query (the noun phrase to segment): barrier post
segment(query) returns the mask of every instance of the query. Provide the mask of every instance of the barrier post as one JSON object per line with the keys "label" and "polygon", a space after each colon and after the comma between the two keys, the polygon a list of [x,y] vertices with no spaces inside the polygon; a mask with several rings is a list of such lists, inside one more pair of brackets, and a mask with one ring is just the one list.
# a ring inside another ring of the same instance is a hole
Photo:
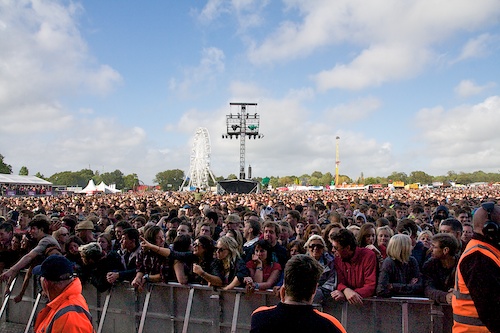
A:
{"label": "barrier post", "polygon": [[113,288],[111,288],[106,296],[105,302],[103,307],[98,328],[97,333],[101,333],[102,331],[106,315],[110,300]]}
{"label": "barrier post", "polygon": [[4,313],[11,294],[14,286],[17,279],[17,277],[15,277],[11,282],[9,285],[8,289],[4,296],[4,298],[1,309],[0,310],[0,320]]}
{"label": "barrier post", "polygon": [[144,326],[147,312],[151,296],[152,286],[150,285],[148,285],[148,290],[146,294],[143,308],[140,322],[138,330],[138,333],[142,333],[144,329]]}
{"label": "barrier post", "polygon": [[185,313],[183,326],[182,333],[187,333],[190,317],[192,305],[194,294],[195,289],[191,287],[190,289],[187,306],[186,307],[186,311]]}
{"label": "barrier post", "polygon": [[24,333],[28,333],[32,325],[33,320],[38,306],[39,302],[41,298],[41,293],[38,293],[37,297],[36,297],[34,305],[32,310],[28,321],[25,329]]}
{"label": "barrier post", "polygon": [[237,292],[236,295],[234,307],[233,316],[231,327],[231,333],[236,333],[236,332],[238,317],[239,310],[241,298],[241,293]]}

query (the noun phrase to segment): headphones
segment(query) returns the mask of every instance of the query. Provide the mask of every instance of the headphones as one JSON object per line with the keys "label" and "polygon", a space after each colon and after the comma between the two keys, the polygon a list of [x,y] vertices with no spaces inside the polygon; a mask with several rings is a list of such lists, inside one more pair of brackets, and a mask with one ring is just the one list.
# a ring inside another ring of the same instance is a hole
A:
{"label": "headphones", "polygon": [[489,203],[484,203],[480,206],[487,212],[488,215],[487,220],[484,224],[482,230],[483,235],[490,240],[496,243],[500,243],[500,227],[496,222],[492,221],[491,213],[492,214],[495,206],[494,202],[487,202]]}

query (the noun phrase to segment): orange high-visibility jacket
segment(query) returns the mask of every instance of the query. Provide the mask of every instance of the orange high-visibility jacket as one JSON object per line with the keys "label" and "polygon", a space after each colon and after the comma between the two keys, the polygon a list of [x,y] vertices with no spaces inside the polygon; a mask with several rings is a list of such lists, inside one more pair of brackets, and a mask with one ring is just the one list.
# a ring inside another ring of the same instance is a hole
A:
{"label": "orange high-visibility jacket", "polygon": [[75,278],[66,288],[62,293],[53,300],[47,304],[45,308],[41,310],[37,317],[34,328],[35,333],[63,333],[68,332],[93,333],[94,331],[91,318],[86,300],[82,295],[82,286],[79,279]]}
{"label": "orange high-visibility jacket", "polygon": [[489,331],[480,319],[476,308],[470,294],[469,290],[464,281],[460,269],[460,264],[465,257],[475,252],[479,252],[490,258],[500,267],[500,251],[491,245],[473,238],[468,244],[464,252],[459,261],[456,272],[455,290],[454,290],[452,299],[453,315],[454,320],[453,333],[471,332],[480,333]]}

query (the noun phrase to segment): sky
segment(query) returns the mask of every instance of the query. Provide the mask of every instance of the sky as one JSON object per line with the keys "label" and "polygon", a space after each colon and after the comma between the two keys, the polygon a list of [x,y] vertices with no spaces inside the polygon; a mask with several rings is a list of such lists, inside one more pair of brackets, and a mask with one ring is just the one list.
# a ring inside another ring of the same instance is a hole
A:
{"label": "sky", "polygon": [[156,174],[169,169],[181,169],[188,175],[196,130],[206,128],[210,136],[210,168],[215,176],[239,175],[240,140],[221,138],[226,131],[226,115],[239,113],[240,109],[229,103],[258,103],[246,111],[260,115],[260,139],[246,141],[246,166],[251,165],[253,177],[284,176],[310,174],[315,171],[335,173],[336,137],[339,145],[339,172],[352,178],[386,176],[394,172],[423,171],[434,176],[455,172],[500,172],[500,2],[496,0],[294,0],[122,1],[0,0],[0,153],[16,174],[25,165],[32,176],[38,172],[48,177],[58,172],[90,169],[101,172],[122,171],[125,175],[135,173],[145,184],[152,184]]}

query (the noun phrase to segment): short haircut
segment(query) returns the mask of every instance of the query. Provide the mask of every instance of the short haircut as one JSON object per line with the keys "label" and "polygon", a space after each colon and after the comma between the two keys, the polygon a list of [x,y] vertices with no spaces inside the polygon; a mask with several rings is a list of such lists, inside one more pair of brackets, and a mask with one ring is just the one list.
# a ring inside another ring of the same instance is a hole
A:
{"label": "short haircut", "polygon": [[0,230],[4,230],[7,233],[13,232],[14,229],[12,224],[7,222],[5,222],[0,224]]}
{"label": "short haircut", "polygon": [[275,230],[276,236],[279,236],[280,234],[280,227],[278,223],[273,221],[269,221],[265,222],[262,228],[263,231],[266,228],[274,228]]}
{"label": "short haircut", "polygon": [[333,234],[332,239],[334,241],[338,243],[344,248],[348,246],[349,246],[351,251],[353,251],[356,249],[357,245],[356,239],[354,235],[350,230],[346,229],[342,229],[337,232],[337,233]]}
{"label": "short haircut", "polygon": [[132,228],[132,225],[127,221],[120,221],[116,223],[115,228],[120,227],[124,230],[127,229]]}
{"label": "short haircut", "polygon": [[137,246],[139,245],[139,239],[140,235],[138,230],[134,228],[123,229],[123,235],[127,236],[130,240],[134,240]]}
{"label": "short haircut", "polygon": [[254,219],[250,219],[246,221],[243,223],[248,223],[250,227],[251,229],[252,227],[252,235],[256,237],[256,236],[260,235],[261,229],[261,225],[259,221],[255,221]]}
{"label": "short haircut", "polygon": [[189,251],[190,245],[191,247],[192,240],[190,236],[186,234],[182,234],[184,235],[180,235],[176,236],[173,242],[173,247],[172,245],[173,250],[181,252],[185,252]]}
{"label": "short haircut", "polygon": [[215,221],[216,224],[218,220],[218,214],[214,211],[210,211],[204,215],[208,218],[207,219]]}
{"label": "short haircut", "polygon": [[411,237],[417,238],[417,234],[418,228],[416,224],[413,220],[406,218],[400,221],[397,225],[396,229],[398,233],[405,234]]}
{"label": "short haircut", "polygon": [[193,228],[191,223],[186,221],[183,221],[180,223],[179,224],[180,227],[182,225],[187,226],[188,230],[188,232],[193,233]]}
{"label": "short haircut", "polygon": [[409,235],[403,234],[397,234],[390,238],[387,248],[386,253],[387,251],[387,256],[395,260],[399,261],[403,263],[407,263],[411,255],[412,242]]}
{"label": "short haircut", "polygon": [[317,260],[307,255],[301,254],[292,257],[286,264],[284,272],[284,279],[285,293],[292,298],[293,301],[301,302],[302,301],[309,301],[314,294],[320,277],[323,273],[323,269]]}
{"label": "short haircut", "polygon": [[301,217],[301,213],[300,215],[299,211],[295,210],[291,210],[286,214],[288,214],[298,221],[300,221]]}
{"label": "short haircut", "polygon": [[50,232],[50,221],[49,221],[47,216],[42,214],[38,214],[34,216],[34,218],[30,221],[29,226],[31,227],[35,227],[39,229],[43,230],[44,233],[47,234]]}
{"label": "short haircut", "polygon": [[454,232],[463,232],[463,226],[461,222],[454,218],[448,218],[446,219],[441,221],[440,225],[449,226],[451,226]]}
{"label": "short haircut", "polygon": [[437,233],[439,234],[435,234],[432,238],[432,242],[438,242],[441,249],[448,247],[449,249],[449,254],[450,256],[454,256],[456,255],[459,248],[459,244],[457,238],[448,233]]}

